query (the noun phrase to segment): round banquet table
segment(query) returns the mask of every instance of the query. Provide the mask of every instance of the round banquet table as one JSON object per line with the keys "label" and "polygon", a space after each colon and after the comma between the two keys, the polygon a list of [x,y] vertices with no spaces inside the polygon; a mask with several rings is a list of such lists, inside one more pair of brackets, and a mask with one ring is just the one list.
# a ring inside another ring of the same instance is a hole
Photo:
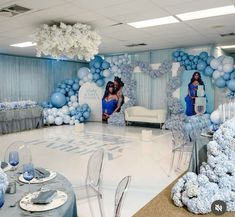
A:
{"label": "round banquet table", "polygon": [[[26,211],[20,208],[18,202],[15,207],[10,207],[10,205],[15,203],[15,202],[20,200],[25,194],[27,194],[29,188],[28,184],[25,184],[21,186],[17,181],[16,184],[16,193],[14,194],[5,194],[5,202],[4,206],[0,209],[0,216],[3,217],[77,217],[76,199],[74,191],[73,191],[71,183],[62,175],[58,173],[57,172],[57,176],[53,179],[49,181],[43,183],[37,184],[31,184],[30,186],[31,192],[38,191],[42,186],[42,185],[52,190],[59,190],[64,192],[68,194],[68,199],[65,204],[55,209],[47,211],[39,212],[32,212]],[[11,177],[12,173],[13,172],[5,172]]]}

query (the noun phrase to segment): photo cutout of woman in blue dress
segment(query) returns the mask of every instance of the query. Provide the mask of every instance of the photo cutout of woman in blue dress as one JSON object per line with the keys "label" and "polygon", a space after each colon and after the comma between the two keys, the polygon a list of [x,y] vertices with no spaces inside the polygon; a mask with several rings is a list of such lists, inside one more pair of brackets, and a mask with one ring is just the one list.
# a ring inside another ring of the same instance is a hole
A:
{"label": "photo cutout of woman in blue dress", "polygon": [[[185,112],[187,116],[191,116],[196,114],[196,106],[197,101],[201,101],[205,99],[205,86],[203,80],[202,80],[200,72],[194,72],[191,78],[191,80],[189,84],[188,85],[188,93],[186,97],[185,96],[186,108],[186,112]],[[205,106],[206,108],[206,105]]]}
{"label": "photo cutout of woman in blue dress", "polygon": [[107,82],[105,90],[104,95],[102,99],[102,120],[105,122],[107,122],[108,118],[115,112],[119,112],[121,108],[121,107],[124,103],[124,97],[122,91],[124,84],[119,77],[114,77],[114,81],[109,81]]}

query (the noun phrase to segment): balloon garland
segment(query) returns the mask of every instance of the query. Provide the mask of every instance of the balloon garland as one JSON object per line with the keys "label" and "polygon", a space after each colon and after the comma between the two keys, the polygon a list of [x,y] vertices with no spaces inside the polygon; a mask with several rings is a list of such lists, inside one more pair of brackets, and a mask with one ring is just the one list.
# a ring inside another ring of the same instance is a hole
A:
{"label": "balloon garland", "polygon": [[177,50],[172,53],[173,57],[176,62],[180,62],[180,65],[186,70],[197,70],[201,71],[207,76],[212,77],[212,81],[214,82],[215,86],[219,88],[223,88],[227,87],[229,91],[227,94],[228,97],[235,97],[235,72],[234,59],[230,56],[225,56],[223,55],[217,58],[213,56],[209,56],[207,52],[202,52],[198,55],[191,55],[183,51]]}

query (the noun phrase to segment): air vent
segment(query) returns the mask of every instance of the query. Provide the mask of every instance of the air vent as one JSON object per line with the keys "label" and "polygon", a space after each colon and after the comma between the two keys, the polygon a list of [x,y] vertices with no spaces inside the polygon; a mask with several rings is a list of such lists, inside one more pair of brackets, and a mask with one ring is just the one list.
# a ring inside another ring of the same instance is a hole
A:
{"label": "air vent", "polygon": [[148,44],[142,43],[137,43],[139,44],[134,44],[124,45],[127,47],[133,47],[142,46],[146,46]]}
{"label": "air vent", "polygon": [[235,36],[235,33],[233,32],[230,33],[220,34],[221,38],[222,37]]}
{"label": "air vent", "polygon": [[1,9],[0,10],[0,16],[8,17],[12,17],[17,15],[20,14],[30,11],[31,9],[20,6],[20,5],[15,4]]}

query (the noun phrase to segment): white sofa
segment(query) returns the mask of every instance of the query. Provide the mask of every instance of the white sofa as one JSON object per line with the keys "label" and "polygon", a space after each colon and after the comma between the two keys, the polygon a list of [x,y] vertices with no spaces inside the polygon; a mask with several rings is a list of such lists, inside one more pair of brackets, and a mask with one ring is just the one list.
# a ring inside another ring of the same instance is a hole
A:
{"label": "white sofa", "polygon": [[152,110],[139,106],[132,106],[134,107],[130,107],[125,110],[125,120],[128,126],[128,122],[135,122],[154,123],[159,123],[161,128],[163,123],[165,123],[167,116],[167,111],[163,109],[156,109]]}

